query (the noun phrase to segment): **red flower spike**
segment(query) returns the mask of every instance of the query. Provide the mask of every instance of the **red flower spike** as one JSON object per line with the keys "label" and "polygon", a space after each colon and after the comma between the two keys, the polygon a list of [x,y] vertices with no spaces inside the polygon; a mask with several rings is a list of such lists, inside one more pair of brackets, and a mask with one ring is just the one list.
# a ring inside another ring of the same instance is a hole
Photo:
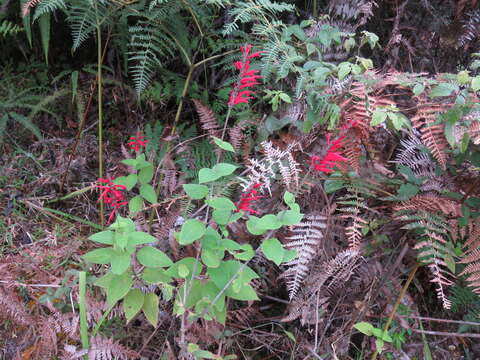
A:
{"label": "red flower spike", "polygon": [[252,202],[262,198],[265,196],[258,196],[258,190],[255,189],[257,189],[263,185],[264,184],[258,183],[257,183],[250,187],[252,188],[246,190],[241,196],[239,202],[236,204],[237,208],[237,212],[241,210],[246,212],[250,214],[258,214],[259,212],[253,209],[252,208]]}
{"label": "red flower spike", "polygon": [[94,186],[96,188],[102,190],[98,200],[104,202],[102,203],[108,204],[112,207],[112,211],[109,216],[107,220],[107,225],[112,221],[116,214],[118,209],[128,203],[125,199],[124,190],[126,190],[126,186],[122,185],[114,184],[112,179],[107,179],[99,178]]}
{"label": "red flower spike", "polygon": [[338,149],[343,146],[342,142],[345,138],[345,136],[342,136],[336,139],[331,142],[330,134],[326,135],[328,145],[332,145],[328,148],[327,152],[323,158],[321,158],[318,156],[311,156],[311,165],[314,170],[326,173],[328,174],[334,172],[333,168],[337,165],[338,162],[345,162],[349,160],[342,156]]}
{"label": "red flower spike", "polygon": [[130,141],[126,144],[130,147],[129,148],[137,152],[142,148],[146,146],[149,141],[150,140],[144,140],[144,136],[142,135],[136,135],[138,136],[134,136],[130,137]]}
{"label": "red flower spike", "polygon": [[253,91],[247,90],[241,91],[242,89],[249,88],[253,86],[258,85],[257,79],[261,79],[261,76],[256,74],[259,70],[250,70],[250,63],[249,59],[255,58],[260,56],[263,51],[259,51],[252,54],[250,54],[252,46],[250,45],[240,46],[240,51],[243,55],[242,60],[234,62],[235,68],[240,71],[239,75],[240,79],[236,84],[230,93],[230,97],[228,103],[229,107],[242,103],[248,103],[248,101],[254,97],[248,96],[255,93]]}

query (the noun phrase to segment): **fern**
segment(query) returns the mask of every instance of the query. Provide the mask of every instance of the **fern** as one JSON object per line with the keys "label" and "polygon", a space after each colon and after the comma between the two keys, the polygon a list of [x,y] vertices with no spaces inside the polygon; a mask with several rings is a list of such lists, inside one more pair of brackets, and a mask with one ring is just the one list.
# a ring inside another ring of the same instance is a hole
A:
{"label": "fern", "polygon": [[451,303],[446,294],[446,288],[453,284],[453,276],[455,265],[453,247],[449,237],[449,225],[443,216],[434,214],[420,210],[404,210],[397,213],[395,216],[408,223],[402,228],[419,231],[420,237],[416,244],[415,249],[419,250],[418,259],[429,267],[432,277],[431,282],[435,283],[437,295],[445,309],[450,309]]}
{"label": "fern", "polygon": [[74,0],[67,12],[68,15],[67,20],[70,25],[72,33],[73,43],[72,48],[74,51],[79,48],[82,43],[88,39],[97,28],[101,21],[100,16],[104,16],[107,11],[106,7],[101,4],[105,1],[98,1],[94,3],[93,0]]}
{"label": "fern", "polygon": [[7,37],[18,33],[19,32],[23,31],[23,29],[19,26],[7,20],[2,20],[0,23],[0,37]]}
{"label": "fern", "polygon": [[[34,2],[39,2],[35,9],[35,13],[34,14],[33,19],[36,20],[41,16],[45,14],[52,13],[53,13],[58,10],[60,10],[65,11],[67,8],[65,0],[39,0]],[[23,11],[25,17],[25,7]],[[28,3],[25,4],[26,7]]]}
{"label": "fern", "polygon": [[316,215],[310,214],[305,216],[301,223],[297,224],[294,228],[291,236],[287,239],[286,248],[297,251],[297,257],[286,264],[287,268],[283,273],[281,277],[285,278],[290,299],[291,300],[296,296],[309,270],[309,264],[315,256],[320,245],[321,245],[324,235],[323,233],[327,226],[327,217],[322,215]]}
{"label": "fern", "polygon": [[265,156],[262,160],[250,159],[250,163],[247,167],[248,170],[247,179],[243,179],[243,184],[242,185],[245,190],[256,184],[261,183],[271,192],[271,182],[279,177],[280,179],[289,191],[293,191],[299,187],[299,176],[300,172],[299,165],[295,160],[291,152],[291,149],[281,150],[274,147],[271,142],[262,142],[262,148]]}
{"label": "fern", "polygon": [[237,1],[233,7],[228,12],[228,16],[232,19],[231,22],[225,25],[222,34],[226,36],[231,34],[239,29],[239,23],[243,24],[265,18],[270,20],[282,12],[294,11],[294,5],[289,4],[282,2],[273,2],[269,0],[254,0],[247,2],[241,1]]}

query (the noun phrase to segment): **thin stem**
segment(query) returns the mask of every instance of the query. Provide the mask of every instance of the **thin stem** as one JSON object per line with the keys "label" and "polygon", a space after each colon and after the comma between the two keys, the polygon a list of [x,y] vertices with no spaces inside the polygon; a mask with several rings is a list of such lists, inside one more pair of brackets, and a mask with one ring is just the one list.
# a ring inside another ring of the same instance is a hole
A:
{"label": "thin stem", "polygon": [[[408,278],[399,295],[390,314],[386,323],[383,329],[383,333],[385,334],[388,330],[393,320],[393,318],[395,314],[396,313],[401,301],[405,294],[417,271],[420,265],[417,263],[411,271]],[[375,360],[377,357],[378,353],[378,349],[376,349],[371,358],[371,360]]]}
{"label": "thin stem", "polygon": [[[103,167],[103,98],[102,94],[103,90],[102,77],[102,43],[100,25],[98,17],[98,8],[95,4],[97,26],[96,30],[97,34],[97,80],[98,88],[97,86],[98,94],[98,144],[99,148],[98,153],[98,159],[99,163],[98,170],[98,177],[102,179],[104,170]],[[103,201],[100,201],[100,221],[102,228],[105,224],[104,213],[104,205]]]}
{"label": "thin stem", "polygon": [[88,349],[89,346],[88,329],[86,310],[86,271],[79,271],[79,301],[80,323],[80,331],[82,346],[84,349]]}

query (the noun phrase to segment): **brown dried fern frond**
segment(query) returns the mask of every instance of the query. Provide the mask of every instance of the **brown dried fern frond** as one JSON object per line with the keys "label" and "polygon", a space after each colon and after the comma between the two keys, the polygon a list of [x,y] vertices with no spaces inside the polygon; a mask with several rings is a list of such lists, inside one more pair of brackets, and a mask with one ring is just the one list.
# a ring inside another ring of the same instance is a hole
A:
{"label": "brown dried fern frond", "polygon": [[[453,261],[453,252],[447,248],[447,243],[444,237],[436,232],[425,230],[425,236],[414,248],[419,250],[418,256],[421,261],[426,263],[432,275],[431,282],[436,284],[436,290],[438,299],[442,302],[443,307],[448,310],[451,306],[451,301],[448,300],[446,293],[446,288],[454,283],[451,279],[453,276],[448,270],[446,259],[450,259]],[[426,223],[424,227],[429,227]]]}
{"label": "brown dried fern frond", "polygon": [[[473,121],[470,125],[467,131],[468,131],[469,134],[472,142],[476,145],[479,145],[480,143],[480,121]],[[480,114],[479,113],[478,118],[480,118]]]}
{"label": "brown dried fern frond", "polygon": [[244,132],[245,128],[245,123],[239,123],[228,130],[229,138],[230,142],[236,151],[239,152],[242,148],[242,144],[243,144],[245,140],[245,136]]}
{"label": "brown dried fern frond", "polygon": [[394,211],[409,210],[421,210],[429,212],[438,213],[457,218],[461,216],[461,206],[453,200],[443,197],[436,195],[418,195],[408,200],[403,201],[399,204],[394,206]]}
{"label": "brown dried fern frond", "polygon": [[32,326],[35,322],[34,318],[27,312],[25,307],[23,306],[23,302],[12,289],[7,288],[3,286],[0,286],[0,319],[8,320],[17,325],[27,327]]}
{"label": "brown dried fern frond", "polygon": [[327,226],[328,217],[323,215],[310,214],[305,216],[303,220],[293,228],[291,236],[287,238],[286,248],[297,251],[297,257],[286,264],[287,268],[281,276],[286,279],[286,282],[290,300],[294,299],[302,285],[304,280],[308,274],[310,262],[315,257],[324,237],[324,231]]}
{"label": "brown dried fern frond", "polygon": [[360,258],[358,251],[350,250],[346,250],[338,253],[335,257],[325,261],[318,265],[307,278],[299,293],[298,297],[294,299],[288,307],[288,315],[281,319],[282,322],[289,322],[301,318],[301,325],[310,324],[314,324],[321,320],[321,316],[315,316],[321,312],[326,312],[332,292],[336,291],[340,288],[343,290],[348,281],[354,273],[355,269]]}
{"label": "brown dried fern frond", "polygon": [[480,295],[480,226],[476,223],[470,223],[467,227],[469,231],[468,238],[463,247],[465,249],[465,253],[464,257],[459,262],[467,265],[460,275],[466,275],[467,277],[468,286],[472,288],[474,292]]}
{"label": "brown dried fern frond", "polygon": [[192,99],[199,117],[200,123],[203,130],[207,132],[210,136],[214,136],[218,137],[220,135],[221,131],[214,112],[207,106],[200,101],[196,99]]}
{"label": "brown dried fern frond", "polygon": [[246,166],[248,170],[247,178],[242,185],[243,189],[246,190],[250,188],[256,184],[260,183],[271,192],[271,182],[277,178],[280,174],[281,181],[289,191],[294,191],[299,187],[300,177],[300,167],[293,157],[291,149],[281,150],[273,146],[271,142],[262,142],[262,148],[264,156],[261,160],[253,159],[249,160],[250,164]]}
{"label": "brown dried fern frond", "polygon": [[101,335],[97,335],[91,339],[90,348],[88,352],[88,356],[89,360],[120,360],[135,359],[139,357],[138,353],[132,350],[127,348],[121,344],[117,341],[110,338],[107,338]]}
{"label": "brown dried fern frond", "polygon": [[430,150],[434,159],[439,163],[443,170],[446,170],[447,159],[446,150],[449,146],[444,134],[444,123],[437,123],[437,116],[441,113],[447,111],[451,106],[451,104],[446,104],[428,103],[426,98],[420,98],[417,107],[417,113],[411,120],[414,128],[418,130],[421,134],[421,140]]}
{"label": "brown dried fern frond", "polygon": [[480,248],[480,224],[472,223],[468,225],[469,229],[468,238],[463,246],[467,253],[471,252],[479,248]]}

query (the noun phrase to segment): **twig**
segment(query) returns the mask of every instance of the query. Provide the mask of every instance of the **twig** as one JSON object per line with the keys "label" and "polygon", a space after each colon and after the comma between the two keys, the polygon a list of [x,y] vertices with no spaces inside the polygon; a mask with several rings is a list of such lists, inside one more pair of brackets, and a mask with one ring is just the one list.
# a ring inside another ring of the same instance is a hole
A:
{"label": "twig", "polygon": [[480,334],[478,333],[454,333],[446,332],[432,331],[426,330],[412,329],[413,332],[415,332],[423,334],[439,336],[460,337],[475,338],[479,338],[480,340]]}

